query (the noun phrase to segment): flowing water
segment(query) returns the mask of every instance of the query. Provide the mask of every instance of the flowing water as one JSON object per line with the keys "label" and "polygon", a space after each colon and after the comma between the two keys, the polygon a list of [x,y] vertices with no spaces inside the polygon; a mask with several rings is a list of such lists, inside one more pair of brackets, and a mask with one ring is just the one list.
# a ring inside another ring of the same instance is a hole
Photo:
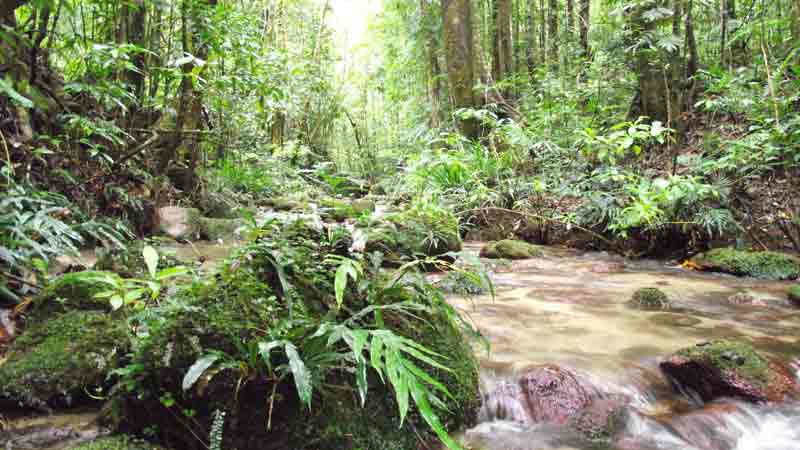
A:
{"label": "flowing water", "polygon": [[[491,344],[490,353],[477,346],[485,401],[479,425],[463,434],[469,447],[490,450],[610,449],[665,450],[800,450],[800,403],[758,406],[722,399],[701,407],[675,392],[658,369],[658,362],[678,349],[721,337],[748,341],[764,354],[787,361],[800,356],[800,310],[791,306],[785,297],[789,284],[691,272],[675,264],[653,261],[627,261],[614,255],[548,248],[544,257],[517,262],[493,274],[497,296],[451,300]],[[626,426],[611,445],[588,442],[565,426],[525,424],[518,407],[508,396],[491,394],[532,367],[550,363],[573,370],[583,382],[609,395],[630,398]],[[626,305],[634,291],[643,287],[656,287],[668,294],[672,303],[669,311],[641,311]],[[478,252],[480,244],[467,244],[467,251]]]}

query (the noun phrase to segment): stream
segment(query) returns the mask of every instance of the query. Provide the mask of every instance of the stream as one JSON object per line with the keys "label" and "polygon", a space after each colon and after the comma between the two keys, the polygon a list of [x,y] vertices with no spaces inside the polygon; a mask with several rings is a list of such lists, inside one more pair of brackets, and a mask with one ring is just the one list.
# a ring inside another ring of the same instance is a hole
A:
{"label": "stream", "polygon": [[[800,356],[800,312],[785,299],[789,284],[694,272],[658,260],[627,261],[616,255],[547,247],[544,257],[515,262],[493,276],[497,296],[451,299],[491,344],[489,353],[482,347],[476,347],[485,397],[479,425],[465,432],[463,438],[470,447],[490,450],[796,450],[800,448],[800,403],[758,406],[732,400],[718,400],[701,407],[676,394],[657,366],[659,362],[679,349],[714,339],[729,338],[750,342],[762,354],[787,361]],[[566,427],[521,423],[513,396],[497,395],[498,387],[512,383],[529,369],[546,364],[571,369],[582,382],[609,395],[629,398],[627,422],[612,444],[591,443]],[[641,311],[626,305],[635,290],[645,287],[657,287],[669,295],[672,304],[669,311]],[[482,245],[470,242],[466,250],[477,253]],[[794,376],[799,374],[795,359]]]}
{"label": "stream", "polygon": [[[477,426],[460,434],[468,448],[488,450],[794,450],[800,449],[800,402],[758,406],[732,400],[718,400],[701,407],[676,394],[657,366],[660,361],[679,349],[721,337],[750,341],[762,354],[793,362],[794,377],[800,374],[800,340],[800,309],[793,308],[786,299],[788,284],[689,271],[673,263],[650,260],[629,261],[615,255],[551,247],[545,249],[545,256],[498,267],[492,275],[497,295],[449,299],[478,329],[491,346],[475,345],[480,364],[484,406]],[[545,364],[569,369],[583,382],[612,396],[629,399],[625,426],[611,444],[590,442],[569,427],[524,423],[510,398],[493,394],[531,369]],[[67,444],[96,436],[99,430],[92,425],[92,412],[37,418],[0,417],[0,449],[61,449]],[[181,258],[199,259],[205,269],[213,269],[233,246],[210,243],[169,247]],[[641,311],[626,305],[634,291],[643,287],[657,287],[669,295],[672,305],[669,311]],[[465,251],[477,254],[482,243],[466,243]],[[90,264],[92,256],[86,253],[84,262]]]}

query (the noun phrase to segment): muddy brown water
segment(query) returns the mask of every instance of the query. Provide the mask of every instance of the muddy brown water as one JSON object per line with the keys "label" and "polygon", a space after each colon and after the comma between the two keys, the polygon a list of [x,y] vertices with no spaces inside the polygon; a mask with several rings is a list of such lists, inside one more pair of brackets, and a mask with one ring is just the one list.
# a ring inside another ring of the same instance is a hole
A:
{"label": "muddy brown water", "polygon": [[[532,365],[556,364],[573,369],[608,392],[620,392],[633,398],[631,419],[614,444],[589,443],[566,428],[547,425],[527,425],[490,417],[483,411],[479,425],[459,435],[466,446],[473,449],[500,450],[800,450],[800,404],[754,406],[731,400],[719,401],[724,407],[693,408],[675,394],[656,368],[660,360],[680,348],[717,338],[746,339],[762,352],[789,362],[800,356],[800,311],[787,303],[786,292],[791,283],[772,282],[693,272],[664,261],[627,261],[614,255],[547,247],[544,257],[511,263],[492,272],[497,296],[449,299],[474,324],[490,344],[490,353],[478,344],[475,349],[481,365],[482,391],[489,392],[500,383],[516,378]],[[94,411],[41,417],[0,418],[0,448],[58,450],[101,433],[93,423]],[[213,270],[231,252],[232,245],[204,244],[166,246],[178,257],[193,260],[203,257],[202,269]],[[669,295],[672,309],[663,311],[640,311],[626,305],[633,292],[642,287],[657,287]],[[467,243],[464,251],[477,254],[482,243]],[[92,254],[84,254],[83,259],[91,264]]]}

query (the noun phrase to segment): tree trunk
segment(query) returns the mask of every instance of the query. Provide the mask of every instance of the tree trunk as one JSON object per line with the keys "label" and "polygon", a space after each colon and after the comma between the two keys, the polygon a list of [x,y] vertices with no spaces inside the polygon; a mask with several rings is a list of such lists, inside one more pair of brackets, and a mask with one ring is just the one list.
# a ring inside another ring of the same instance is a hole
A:
{"label": "tree trunk", "polygon": [[571,40],[574,33],[574,0],[567,0],[567,30],[568,38]]}
{"label": "tree trunk", "polygon": [[549,55],[548,59],[552,68],[557,70],[559,63],[559,52],[558,23],[558,0],[549,0],[549,6],[548,10],[549,14],[548,36],[550,44]]}
{"label": "tree trunk", "polygon": [[532,81],[535,73],[535,57],[534,50],[536,43],[536,31],[534,15],[535,13],[535,0],[531,0],[529,3],[528,18],[527,43],[526,54],[526,59],[528,72]]}
{"label": "tree trunk", "polygon": [[433,28],[433,15],[430,9],[429,0],[420,0],[420,6],[424,23],[426,36],[425,38],[428,63],[428,92],[431,109],[430,118],[430,126],[438,129],[441,125],[441,88],[440,75],[441,71],[438,59],[438,43]]}
{"label": "tree trunk", "polygon": [[547,41],[546,28],[546,16],[545,0],[539,0],[539,10],[540,14],[539,29],[539,44],[541,59],[543,64],[547,65],[548,63]]}
{"label": "tree trunk", "polygon": [[[693,79],[698,70],[699,58],[694,30],[693,13],[693,0],[687,0],[685,30],[686,28],[685,39],[685,52],[687,59],[687,66],[686,75],[687,79]],[[690,103],[693,99],[689,99]]]}
{"label": "tree trunk", "polygon": [[580,0],[579,26],[580,28],[580,43],[584,57],[590,57],[588,36],[590,24],[590,0]]}
{"label": "tree trunk", "polygon": [[[470,108],[476,106],[473,90],[475,84],[474,69],[471,0],[442,0],[443,30],[443,37],[447,66],[448,77],[453,106],[457,108]],[[470,138],[477,138],[479,133],[478,123],[473,119],[459,120],[459,128],[464,135]]]}
{"label": "tree trunk", "polygon": [[501,81],[510,74],[512,65],[511,30],[511,0],[494,0],[493,7],[494,36],[493,43],[493,76],[496,81]]}
{"label": "tree trunk", "polygon": [[727,45],[728,31],[728,9],[727,2],[730,0],[720,0],[720,66],[724,67],[726,60]]}
{"label": "tree trunk", "polygon": [[[147,8],[144,0],[133,0],[131,3],[130,20],[128,28],[128,42],[144,50],[147,46],[146,33],[146,26]],[[145,52],[139,51],[132,56],[132,63],[136,70],[127,70],[127,81],[132,86],[134,94],[137,99],[143,100],[145,92]]]}
{"label": "tree trunk", "polygon": [[[165,173],[172,160],[181,160],[188,165],[188,179],[183,183],[185,188],[192,188],[196,183],[194,173],[200,158],[200,129],[202,125],[203,95],[196,78],[203,78],[203,68],[195,77],[196,62],[186,62],[182,67],[182,78],[180,86],[179,106],[176,121],[176,127],[172,145],[168,145],[162,153],[159,168],[161,173]],[[216,6],[217,0],[183,0],[181,7],[182,33],[182,46],[184,52],[204,61],[208,60],[209,44],[202,37],[206,31],[204,27],[209,10]]]}

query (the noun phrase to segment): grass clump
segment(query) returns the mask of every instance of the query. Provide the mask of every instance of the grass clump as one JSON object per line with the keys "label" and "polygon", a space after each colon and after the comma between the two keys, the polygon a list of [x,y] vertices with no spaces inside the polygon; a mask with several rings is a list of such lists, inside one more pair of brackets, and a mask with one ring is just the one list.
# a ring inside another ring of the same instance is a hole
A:
{"label": "grass clump", "polygon": [[630,301],[630,305],[637,309],[652,310],[662,310],[669,309],[671,305],[668,297],[664,292],[657,288],[641,288],[634,293]]}

